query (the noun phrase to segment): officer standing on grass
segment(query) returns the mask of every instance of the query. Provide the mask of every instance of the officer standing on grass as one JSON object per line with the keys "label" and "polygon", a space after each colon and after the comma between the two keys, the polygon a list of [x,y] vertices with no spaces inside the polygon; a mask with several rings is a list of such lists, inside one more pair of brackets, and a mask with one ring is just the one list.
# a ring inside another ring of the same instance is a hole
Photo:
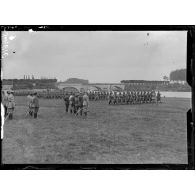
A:
{"label": "officer standing on grass", "polygon": [[85,117],[87,117],[87,115],[89,104],[89,98],[86,92],[85,92],[83,96],[83,112]]}
{"label": "officer standing on grass", "polygon": [[82,116],[83,110],[83,97],[82,93],[80,93],[78,98],[79,98],[78,110],[76,114],[76,117],[80,112],[80,116]]}
{"label": "officer standing on grass", "polygon": [[7,100],[8,93],[7,95],[6,91],[2,91],[1,95],[3,96],[1,96],[4,109],[4,117],[8,116],[7,115],[7,108],[8,98]]}
{"label": "officer standing on grass", "polygon": [[69,107],[69,95],[66,93],[63,99],[64,99],[65,104],[65,108],[67,114],[68,113]]}
{"label": "officer standing on grass", "polygon": [[79,94],[75,94],[75,100],[74,113],[75,115],[78,111],[79,109]]}
{"label": "officer standing on grass", "polygon": [[74,114],[74,111],[75,107],[74,109],[75,105],[75,98],[74,93],[71,93],[70,97],[69,98],[69,109],[71,114]]}
{"label": "officer standing on grass", "polygon": [[28,104],[28,112],[31,117],[33,114],[32,102],[33,100],[33,93],[31,93],[27,96]]}
{"label": "officer standing on grass", "polygon": [[35,118],[37,118],[38,110],[39,112],[39,101],[37,96],[37,92],[34,92],[32,102],[32,106],[34,117]]}
{"label": "officer standing on grass", "polygon": [[13,112],[15,107],[15,103],[14,98],[13,91],[8,91],[8,95],[7,100],[8,100],[7,105],[7,112],[8,114],[7,115],[10,121],[11,120],[13,119]]}

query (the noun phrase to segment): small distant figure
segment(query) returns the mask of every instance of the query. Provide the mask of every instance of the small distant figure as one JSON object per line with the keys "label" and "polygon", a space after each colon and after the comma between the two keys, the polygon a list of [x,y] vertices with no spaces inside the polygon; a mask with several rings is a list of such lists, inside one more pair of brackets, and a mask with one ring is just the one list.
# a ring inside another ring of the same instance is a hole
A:
{"label": "small distant figure", "polygon": [[7,99],[8,93],[7,95],[6,91],[2,91],[1,94],[2,103],[4,108],[4,117],[8,116],[7,115],[7,111],[8,97]]}
{"label": "small distant figure", "polygon": [[110,105],[112,103],[113,97],[111,93],[111,91],[108,96],[108,104]]}
{"label": "small distant figure", "polygon": [[39,109],[39,100],[37,96],[37,92],[34,92],[32,102],[32,106],[34,118],[37,118],[38,113]]}
{"label": "small distant figure", "polygon": [[75,100],[74,111],[75,116],[76,115],[79,109],[79,94],[75,94]]}
{"label": "small distant figure", "polygon": [[159,103],[161,103],[161,95],[159,91],[158,90],[157,95],[156,99],[157,97],[156,101],[157,105]]}
{"label": "small distant figure", "polygon": [[28,108],[26,115],[29,114],[31,116],[33,116],[33,106],[32,108],[33,100],[33,93],[31,93],[27,96],[28,104],[27,102]]}
{"label": "small distant figure", "polygon": [[156,94],[154,90],[152,90],[152,103],[155,103],[156,99]]}
{"label": "small distant figure", "polygon": [[7,115],[6,120],[8,116],[9,121],[10,120],[14,119],[13,118],[13,114],[15,106],[14,95],[13,96],[14,92],[12,91],[8,91],[7,94],[8,94],[7,99],[8,103],[7,101]]}
{"label": "small distant figure", "polygon": [[81,92],[78,96],[78,106],[75,116],[78,116],[80,113],[80,116],[82,116],[83,110],[83,96]]}
{"label": "small distant figure", "polygon": [[73,114],[75,109],[74,106],[75,108],[75,98],[74,93],[71,93],[71,94],[69,98],[69,109],[71,114]]}
{"label": "small distant figure", "polygon": [[64,99],[65,104],[65,108],[67,114],[68,113],[69,107],[69,97],[68,93],[66,93],[63,99]]}
{"label": "small distant figure", "polygon": [[83,96],[83,112],[85,117],[87,117],[88,110],[89,104],[89,98],[86,92],[85,92]]}

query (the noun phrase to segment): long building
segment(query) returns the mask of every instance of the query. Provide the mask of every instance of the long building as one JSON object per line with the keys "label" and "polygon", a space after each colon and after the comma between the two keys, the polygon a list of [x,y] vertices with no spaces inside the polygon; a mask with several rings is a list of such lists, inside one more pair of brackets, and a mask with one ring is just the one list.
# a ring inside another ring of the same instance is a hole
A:
{"label": "long building", "polygon": [[121,81],[121,83],[90,83],[86,84],[76,83],[71,83],[61,82],[57,83],[57,87],[62,90],[72,91],[76,90],[77,91],[109,91],[118,91],[134,89],[138,89],[142,90],[147,89],[149,90],[157,88],[158,86],[167,85],[169,84],[169,81],[153,81],[135,80],[129,80],[125,81]]}
{"label": "long building", "polygon": [[67,90],[72,91],[70,90],[74,91],[74,89],[81,92],[86,91],[109,91],[116,90],[120,91],[124,90],[125,86],[125,84],[117,83],[91,83],[87,84],[75,83],[71,83],[61,82],[57,84],[57,87],[62,90]]}
{"label": "long building", "polygon": [[10,80],[12,79],[6,79],[8,80],[3,80],[2,85],[3,83],[2,88],[4,89],[8,89],[12,88],[14,90],[60,90],[80,92],[89,91],[106,91],[108,92],[113,91],[134,90],[148,90],[158,88],[158,86],[165,86],[170,84],[169,81],[154,81],[134,80],[124,80],[119,83],[86,83],[88,82],[82,83],[58,82],[56,79],[16,79]]}

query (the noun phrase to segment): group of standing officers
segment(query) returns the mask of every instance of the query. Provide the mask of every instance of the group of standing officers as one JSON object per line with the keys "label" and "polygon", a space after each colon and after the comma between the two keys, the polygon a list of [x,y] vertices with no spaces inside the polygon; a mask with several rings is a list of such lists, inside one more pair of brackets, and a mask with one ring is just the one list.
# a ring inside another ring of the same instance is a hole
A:
{"label": "group of standing officers", "polygon": [[4,116],[7,120],[7,118],[11,120],[13,119],[13,114],[15,106],[14,96],[13,94],[14,92],[10,90],[6,92],[8,93],[7,94],[4,92],[2,92],[2,101],[4,108]]}
{"label": "group of standing officers", "polygon": [[63,99],[64,99],[65,105],[65,109],[68,114],[68,112],[75,115],[76,116],[80,115],[80,116],[84,115],[86,118],[87,116],[89,104],[89,95],[88,97],[87,93],[76,93],[70,92],[72,93],[66,93]]}
{"label": "group of standing officers", "polygon": [[[15,108],[15,104],[14,93],[12,90],[8,90],[5,94],[5,92],[2,92],[2,101],[4,109],[4,115],[6,121],[8,119],[11,120],[13,119],[13,113]],[[37,96],[37,92],[33,92],[35,93],[32,93],[27,96],[28,102],[28,108],[26,114],[27,115],[28,113],[31,117],[36,118],[39,110],[39,100]]]}

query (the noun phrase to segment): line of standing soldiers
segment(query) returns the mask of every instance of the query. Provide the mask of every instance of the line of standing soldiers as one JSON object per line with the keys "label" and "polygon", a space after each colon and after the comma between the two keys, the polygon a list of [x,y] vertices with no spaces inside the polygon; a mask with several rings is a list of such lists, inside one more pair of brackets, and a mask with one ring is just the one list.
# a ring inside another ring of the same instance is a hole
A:
{"label": "line of standing soldiers", "polygon": [[90,102],[91,101],[105,100],[109,99],[108,98],[109,93],[107,92],[103,92],[97,91],[91,92],[91,91],[87,93],[89,97]]}
{"label": "line of standing soldiers", "polygon": [[65,103],[65,109],[67,113],[75,114],[76,116],[80,114],[82,116],[83,113],[85,117],[86,115],[87,117],[89,102],[89,98],[87,94],[88,93],[81,94],[83,93],[66,93],[63,98]]}
{"label": "line of standing soldiers", "polygon": [[111,104],[134,104],[151,103],[155,103],[161,102],[161,95],[159,91],[158,92],[156,95],[155,91],[129,91],[125,93],[123,92],[122,94],[121,92],[117,93],[116,92],[112,93],[109,94],[108,102],[109,106]]}

